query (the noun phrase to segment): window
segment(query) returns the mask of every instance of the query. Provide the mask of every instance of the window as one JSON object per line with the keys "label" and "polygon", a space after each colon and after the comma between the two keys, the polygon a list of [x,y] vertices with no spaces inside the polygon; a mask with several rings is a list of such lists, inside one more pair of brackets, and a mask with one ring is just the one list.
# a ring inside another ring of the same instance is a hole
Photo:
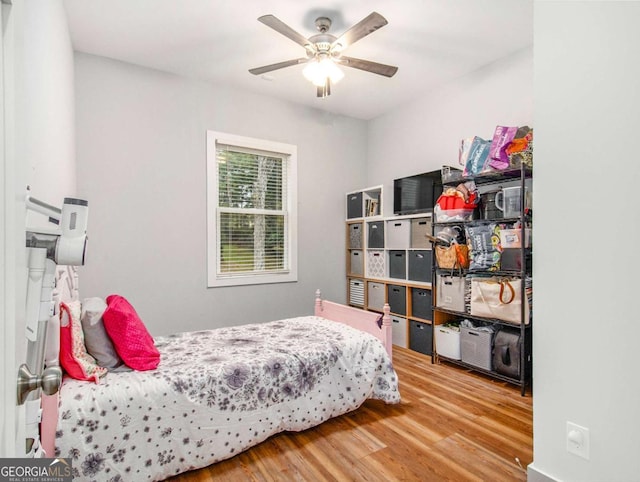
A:
{"label": "window", "polygon": [[296,190],[296,146],[268,141],[208,131],[207,136],[208,256],[208,287],[285,282],[297,281]]}

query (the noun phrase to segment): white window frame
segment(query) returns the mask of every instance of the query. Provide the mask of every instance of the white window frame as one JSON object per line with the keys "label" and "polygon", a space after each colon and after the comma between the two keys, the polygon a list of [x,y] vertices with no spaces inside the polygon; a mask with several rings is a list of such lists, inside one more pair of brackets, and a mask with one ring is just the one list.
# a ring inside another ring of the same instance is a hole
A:
{"label": "white window frame", "polygon": [[[283,143],[212,131],[207,131],[207,272],[208,287],[237,286],[289,282],[297,282],[297,146]],[[281,273],[253,273],[219,274],[220,246],[218,229],[219,221],[218,194],[218,175],[216,149],[218,145],[224,145],[236,147],[240,149],[252,149],[287,157],[287,206],[282,208],[287,211],[285,227],[285,234],[288,238],[286,245],[288,249],[285,254],[289,269]]]}

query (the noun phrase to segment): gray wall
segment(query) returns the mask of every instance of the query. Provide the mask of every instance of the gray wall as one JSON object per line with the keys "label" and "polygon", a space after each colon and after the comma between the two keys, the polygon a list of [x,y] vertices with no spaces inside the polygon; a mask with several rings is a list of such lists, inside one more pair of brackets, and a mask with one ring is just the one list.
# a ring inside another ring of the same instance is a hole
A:
{"label": "gray wall", "polygon": [[461,139],[477,135],[485,139],[491,139],[496,125],[532,125],[533,117],[533,74],[532,49],[528,48],[487,66],[438,89],[428,92],[424,96],[369,123],[367,176],[369,185],[383,184],[387,195],[384,200],[385,212],[390,216],[393,212],[393,179],[404,176],[440,169],[442,165],[458,166],[458,146]]}
{"label": "gray wall", "polygon": [[[17,99],[16,112],[16,123],[18,147],[17,157],[22,165],[23,189],[29,184],[33,196],[54,205],[61,206],[64,197],[74,196],[76,191],[75,127],[74,106],[74,58],[64,8],[61,0],[46,2],[29,0],[20,5],[21,29],[29,35],[21,35],[16,84]],[[43,215],[29,213],[29,225],[51,226]]]}
{"label": "gray wall", "polygon": [[[76,54],[76,124],[78,167],[78,189],[90,202],[89,236],[90,248],[86,266],[80,272],[83,296],[106,296],[115,292],[129,298],[153,335],[269,320],[312,313],[315,288],[321,288],[326,298],[345,302],[345,193],[364,186],[366,154],[366,122],[334,115],[284,102],[85,54]],[[206,289],[206,130],[213,130],[298,145],[298,283]]]}
{"label": "gray wall", "polygon": [[[640,17],[640,2],[544,2],[536,2],[535,29],[535,80],[536,172],[534,185],[535,243],[534,420],[534,469],[560,481],[640,481],[640,389],[636,345],[640,335],[640,325],[636,303],[640,265],[635,246],[640,233],[637,200],[640,166],[633,146],[640,124],[640,32],[637,27]],[[585,460],[566,451],[566,421],[590,428],[590,460]]]}

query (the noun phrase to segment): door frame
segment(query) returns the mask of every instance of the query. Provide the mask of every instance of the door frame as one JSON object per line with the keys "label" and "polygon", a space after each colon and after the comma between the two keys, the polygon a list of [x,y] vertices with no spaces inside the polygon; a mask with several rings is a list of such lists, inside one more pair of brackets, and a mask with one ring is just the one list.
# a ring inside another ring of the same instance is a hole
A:
{"label": "door frame", "polygon": [[2,377],[2,393],[0,457],[24,457],[24,407],[17,407],[17,370],[20,359],[24,358],[25,337],[20,335],[19,325],[24,325],[24,303],[20,303],[19,299],[24,290],[20,289],[19,284],[24,277],[18,270],[24,254],[24,218],[19,223],[21,206],[18,189],[20,168],[16,160],[16,107],[15,64],[16,58],[17,24],[16,17],[19,13],[20,8],[9,0],[2,0],[0,19],[0,126],[0,163],[2,167],[0,171],[0,266],[2,274],[0,281],[0,329],[1,340],[0,371]]}

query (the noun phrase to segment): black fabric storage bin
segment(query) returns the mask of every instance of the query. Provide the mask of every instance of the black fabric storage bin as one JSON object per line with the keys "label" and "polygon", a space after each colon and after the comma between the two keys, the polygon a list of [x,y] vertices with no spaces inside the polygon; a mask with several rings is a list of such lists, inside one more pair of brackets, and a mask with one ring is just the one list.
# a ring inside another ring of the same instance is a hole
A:
{"label": "black fabric storage bin", "polygon": [[433,334],[432,329],[432,325],[412,320],[410,322],[410,341],[409,345],[410,349],[428,355],[432,355],[432,340]]}
{"label": "black fabric storage bin", "polygon": [[406,315],[406,286],[391,285],[387,285],[387,300],[390,307],[390,312],[401,315]]}
{"label": "black fabric storage bin", "polygon": [[362,192],[347,194],[347,218],[358,218],[363,216],[363,211]]}
{"label": "black fabric storage bin", "polygon": [[415,281],[430,282],[432,274],[432,250],[417,250],[415,251],[409,251],[408,258],[408,279]]}
{"label": "black fabric storage bin", "polygon": [[384,248],[384,222],[368,222],[368,231],[367,244],[368,248]]}
{"label": "black fabric storage bin", "polygon": [[430,290],[418,288],[411,288],[411,298],[412,316],[428,320],[432,320],[432,295]]}
{"label": "black fabric storage bin", "polygon": [[406,251],[402,250],[390,250],[389,253],[389,277],[393,278],[402,279],[406,279]]}
{"label": "black fabric storage bin", "polygon": [[[501,270],[510,271],[521,271],[522,267],[522,263],[521,248],[504,248],[501,254]],[[524,250],[525,270],[526,272],[530,272],[532,265],[532,252],[530,248]]]}
{"label": "black fabric storage bin", "polygon": [[503,328],[495,335],[494,341],[493,354],[493,367],[495,371],[501,374],[515,378],[520,378],[520,358],[521,354],[520,335],[520,331],[515,329]]}

